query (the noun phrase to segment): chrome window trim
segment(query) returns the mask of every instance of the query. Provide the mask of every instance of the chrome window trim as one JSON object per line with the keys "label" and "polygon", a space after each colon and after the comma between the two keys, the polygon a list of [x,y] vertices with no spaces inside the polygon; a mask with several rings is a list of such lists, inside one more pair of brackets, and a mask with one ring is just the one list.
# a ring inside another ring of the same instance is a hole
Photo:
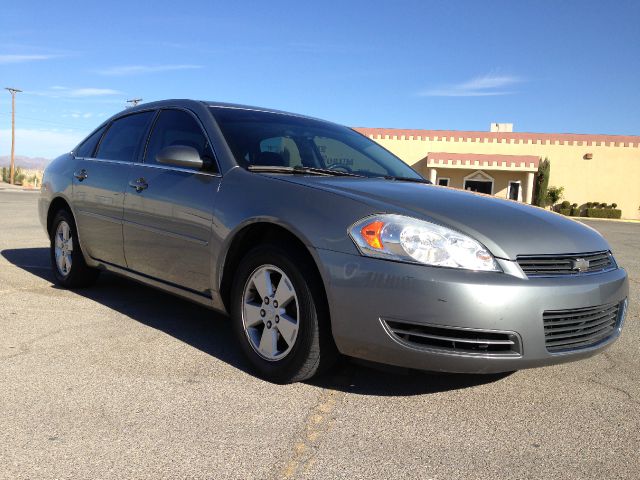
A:
{"label": "chrome window trim", "polygon": [[179,167],[175,167],[155,164],[135,163],[134,166],[140,166],[148,168],[152,168],[164,170],[183,172],[195,175],[201,175],[220,178],[223,176],[219,173],[214,173],[208,172]]}
{"label": "chrome window trim", "polygon": [[153,168],[171,171],[175,171],[187,173],[194,175],[200,175],[221,178],[223,176],[219,173],[212,173],[204,171],[200,171],[178,167],[167,166],[161,165],[151,164],[147,164],[136,162],[131,162],[119,160],[114,160],[97,158],[79,157],[80,158],[87,161],[103,163],[114,164],[119,164],[136,166],[140,166],[148,168]]}
{"label": "chrome window trim", "polygon": [[91,161],[104,163],[117,164],[132,165],[136,164],[135,162],[119,160],[105,159],[101,158],[79,157],[80,158],[87,161]]}

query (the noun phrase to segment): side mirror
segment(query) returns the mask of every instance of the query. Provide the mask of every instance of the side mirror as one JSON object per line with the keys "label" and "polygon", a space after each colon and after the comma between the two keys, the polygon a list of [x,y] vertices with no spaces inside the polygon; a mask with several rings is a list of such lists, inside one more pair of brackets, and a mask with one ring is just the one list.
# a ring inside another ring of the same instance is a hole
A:
{"label": "side mirror", "polygon": [[176,166],[185,168],[189,168],[199,170],[203,168],[204,163],[196,149],[189,146],[175,145],[166,147],[159,152],[156,156],[156,160],[159,164]]}

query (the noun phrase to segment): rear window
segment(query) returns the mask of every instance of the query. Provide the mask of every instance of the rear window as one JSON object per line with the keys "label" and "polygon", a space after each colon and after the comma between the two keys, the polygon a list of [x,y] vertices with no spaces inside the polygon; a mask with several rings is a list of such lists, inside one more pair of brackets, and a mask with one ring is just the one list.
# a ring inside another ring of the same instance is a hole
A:
{"label": "rear window", "polygon": [[96,157],[106,159],[132,162],[136,159],[149,124],[155,113],[151,111],[129,115],[118,119],[111,124],[100,143]]}

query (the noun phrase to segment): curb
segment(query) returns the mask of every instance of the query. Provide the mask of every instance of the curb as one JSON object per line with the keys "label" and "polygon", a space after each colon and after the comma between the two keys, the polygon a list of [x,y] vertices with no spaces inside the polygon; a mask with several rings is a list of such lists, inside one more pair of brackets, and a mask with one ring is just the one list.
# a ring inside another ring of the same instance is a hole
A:
{"label": "curb", "polygon": [[635,223],[640,224],[640,220],[632,219],[609,219],[605,218],[585,217],[581,217],[577,220],[580,221],[586,220],[591,221],[600,221],[609,222],[630,223]]}

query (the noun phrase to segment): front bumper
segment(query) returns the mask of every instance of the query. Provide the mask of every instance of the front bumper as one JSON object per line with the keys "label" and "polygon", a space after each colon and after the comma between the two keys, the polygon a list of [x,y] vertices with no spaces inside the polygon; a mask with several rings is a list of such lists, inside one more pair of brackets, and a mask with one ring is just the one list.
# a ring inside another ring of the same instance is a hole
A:
{"label": "front bumper", "polygon": [[[318,249],[330,307],[332,330],[337,347],[344,354],[370,361],[423,370],[467,373],[497,373],[573,361],[592,356],[612,344],[620,336],[621,320],[610,336],[592,346],[551,354],[546,347],[542,312],[624,303],[628,295],[627,275],[623,268],[599,274],[560,278],[530,278],[505,273],[479,272],[406,264]],[[390,332],[385,320],[420,325],[512,333],[519,343],[517,353],[488,353],[459,351],[411,344],[400,341]],[[517,274],[518,268],[514,262],[501,261],[506,270]]]}

